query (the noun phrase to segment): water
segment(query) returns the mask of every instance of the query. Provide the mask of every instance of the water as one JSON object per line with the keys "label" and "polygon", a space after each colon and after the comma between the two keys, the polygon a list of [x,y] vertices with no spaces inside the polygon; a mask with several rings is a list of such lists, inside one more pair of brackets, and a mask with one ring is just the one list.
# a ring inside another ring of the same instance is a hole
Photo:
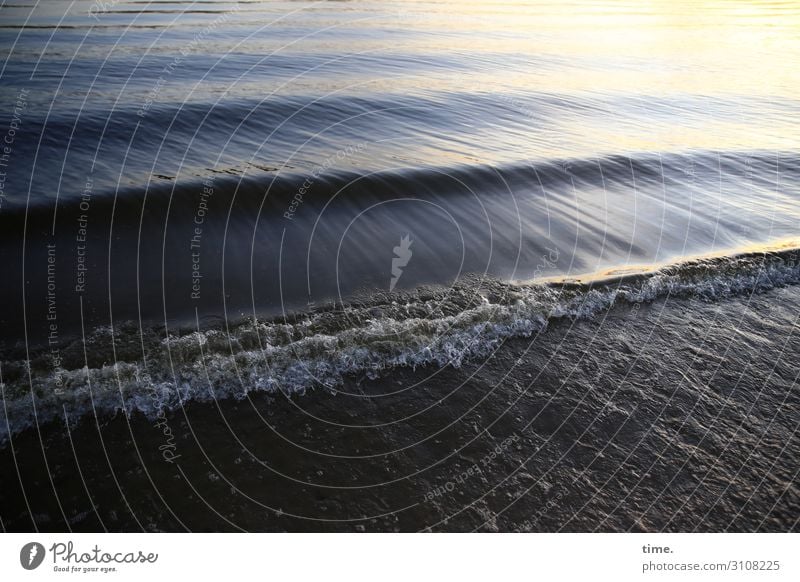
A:
{"label": "water", "polygon": [[[791,2],[574,2],[206,2],[18,2],[0,7],[1,132],[0,253],[5,281],[0,291],[0,341],[7,422],[0,430],[2,441],[44,421],[120,411],[152,419],[192,402],[341,390],[356,377],[393,389],[390,377],[407,369],[448,370],[482,361],[511,341],[536,341],[560,320],[593,321],[611,311],[676,298],[726,303],[796,284],[800,210],[800,66],[800,7]],[[579,359],[583,335],[562,347],[562,356]],[[677,329],[686,321],[670,316]]]}
{"label": "water", "polygon": [[[14,263],[2,293],[3,305],[19,305],[24,276],[29,335],[43,334],[41,289],[47,287],[47,244],[54,244],[59,334],[78,330],[81,297],[85,325],[91,327],[117,320],[193,321],[197,317],[259,315],[370,290],[388,290],[394,246],[408,233],[413,255],[396,284],[403,290],[430,283],[449,284],[466,272],[516,279],[555,274],[573,275],[626,264],[649,264],[797,235],[800,118],[791,68],[800,48],[795,32],[800,17],[791,4],[776,3],[753,8],[737,3],[629,5],[580,4],[581,18],[554,3],[411,3],[78,3],[4,8],[1,35],[10,56],[4,61],[2,99],[10,105],[24,92],[1,211],[4,263]],[[21,308],[3,312],[5,339],[22,337]]]}

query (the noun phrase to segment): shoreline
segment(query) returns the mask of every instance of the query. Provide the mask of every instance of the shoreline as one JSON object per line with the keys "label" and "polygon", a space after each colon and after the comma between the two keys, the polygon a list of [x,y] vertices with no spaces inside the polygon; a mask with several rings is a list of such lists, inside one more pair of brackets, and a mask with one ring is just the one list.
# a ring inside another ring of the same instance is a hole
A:
{"label": "shoreline", "polygon": [[[0,443],[7,443],[8,435],[69,413],[75,419],[87,414],[145,413],[149,419],[180,408],[192,400],[243,399],[256,392],[272,394],[303,394],[317,390],[336,394],[351,378],[381,378],[404,368],[460,366],[483,359],[509,339],[537,337],[559,322],[601,319],[612,309],[622,306],[634,312],[659,299],[695,298],[710,303],[800,284],[800,249],[795,247],[681,262],[646,274],[625,275],[621,278],[572,283],[516,285],[496,280],[464,280],[448,289],[421,289],[401,297],[386,293],[365,303],[325,307],[284,319],[246,322],[238,326],[187,331],[140,328],[133,324],[97,329],[79,340],[57,346],[47,345],[42,353],[7,354],[2,363],[4,406],[8,421],[0,431]],[[53,352],[59,357],[53,369]]]}

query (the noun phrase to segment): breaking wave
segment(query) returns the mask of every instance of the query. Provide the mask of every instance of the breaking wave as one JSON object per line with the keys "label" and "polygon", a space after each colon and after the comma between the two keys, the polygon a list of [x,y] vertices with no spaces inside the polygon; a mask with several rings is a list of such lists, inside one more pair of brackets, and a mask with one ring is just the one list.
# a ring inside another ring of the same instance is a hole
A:
{"label": "breaking wave", "polygon": [[396,367],[459,366],[466,360],[485,357],[508,339],[533,337],[560,320],[587,320],[614,307],[629,308],[661,298],[692,298],[708,302],[800,283],[800,249],[792,248],[701,258],[636,273],[611,273],[584,280],[555,280],[509,283],[493,279],[465,278],[448,288],[423,288],[407,293],[377,294],[345,304],[332,304],[270,320],[252,320],[222,328],[186,330],[142,329],[131,323],[96,329],[85,337],[56,348],[17,348],[6,350],[1,372],[5,419],[0,425],[0,442],[6,443],[10,435],[38,424],[66,417],[74,421],[94,411],[98,415],[142,413],[151,419],[191,402],[226,398],[245,399],[251,392],[301,394],[314,387],[337,392],[346,376],[375,378]]}

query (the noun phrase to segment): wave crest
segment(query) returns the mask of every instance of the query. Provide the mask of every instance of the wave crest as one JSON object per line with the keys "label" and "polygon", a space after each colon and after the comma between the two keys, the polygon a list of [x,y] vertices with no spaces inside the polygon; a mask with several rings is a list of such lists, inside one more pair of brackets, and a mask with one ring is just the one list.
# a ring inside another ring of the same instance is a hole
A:
{"label": "wave crest", "polygon": [[493,280],[464,279],[447,289],[420,289],[411,293],[375,295],[346,305],[330,305],[268,321],[248,321],[225,330],[213,329],[164,333],[154,329],[140,330],[131,324],[95,329],[86,339],[86,353],[92,353],[92,361],[83,361],[83,340],[62,347],[62,368],[54,372],[46,349],[27,360],[7,359],[2,363],[4,403],[7,421],[0,426],[0,442],[5,443],[11,434],[67,414],[71,420],[90,414],[140,413],[152,418],[191,402],[220,398],[245,398],[252,392],[299,394],[315,387],[335,391],[347,376],[377,377],[388,369],[405,366],[461,366],[464,361],[484,357],[508,339],[531,337],[559,320],[589,319],[615,306],[634,305],[671,297],[710,301],[800,283],[800,249],[791,249],[698,259],[644,272],[581,281],[569,280],[513,284]]}

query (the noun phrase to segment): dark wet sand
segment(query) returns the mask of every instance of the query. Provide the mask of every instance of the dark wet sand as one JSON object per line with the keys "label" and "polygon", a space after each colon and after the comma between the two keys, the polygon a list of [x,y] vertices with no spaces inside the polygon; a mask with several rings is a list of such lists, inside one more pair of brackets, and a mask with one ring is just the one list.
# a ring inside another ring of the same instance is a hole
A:
{"label": "dark wet sand", "polygon": [[67,436],[63,425],[51,424],[13,437],[13,448],[0,449],[0,517],[6,531],[181,531],[185,530],[312,531],[558,531],[797,531],[800,514],[800,436],[800,394],[797,387],[799,287],[790,287],[709,304],[689,299],[659,301],[649,305],[619,307],[593,321],[557,323],[538,337],[507,342],[492,358],[456,369],[405,369],[379,380],[353,379],[335,396],[321,390],[292,398],[255,396],[249,401],[191,404],[157,425],[141,417],[84,420]]}

